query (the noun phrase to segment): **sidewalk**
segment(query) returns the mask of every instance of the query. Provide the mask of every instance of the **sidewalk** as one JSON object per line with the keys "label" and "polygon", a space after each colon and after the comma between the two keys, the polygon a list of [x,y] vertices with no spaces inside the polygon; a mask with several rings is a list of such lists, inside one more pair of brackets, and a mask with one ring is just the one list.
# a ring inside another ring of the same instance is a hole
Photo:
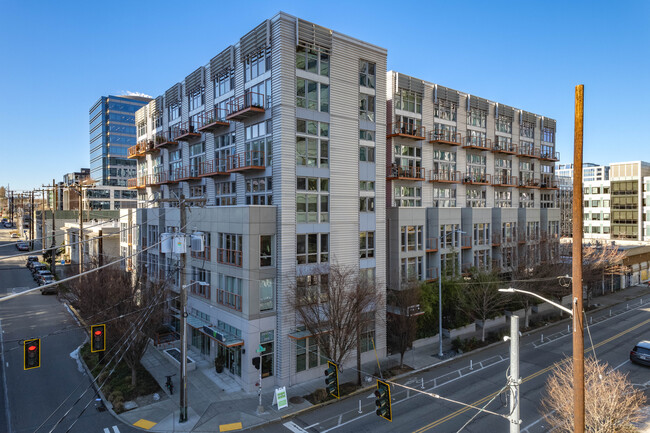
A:
{"label": "sidewalk", "polygon": [[[155,402],[151,396],[137,401],[138,407],[118,415],[113,414],[124,423],[155,432],[212,432],[245,429],[281,419],[312,406],[309,402],[304,400],[300,403],[289,403],[289,407],[279,411],[270,404],[273,399],[273,389],[265,390],[262,396],[262,402],[265,410],[264,414],[257,414],[258,394],[244,392],[227,373],[217,374],[212,364],[207,361],[197,361],[196,369],[188,372],[188,420],[184,423],[178,423],[179,415],[179,388],[178,363],[173,362],[170,357],[154,346],[150,346],[142,360],[142,364],[160,384],[165,393]],[[645,285],[627,288],[607,295],[594,298],[591,303],[599,305],[596,311],[610,308],[617,304],[625,305],[626,301],[647,296],[650,302],[650,287]],[[438,359],[438,342],[407,351],[403,362],[417,371],[446,361]],[[287,387],[288,398],[307,395],[319,388],[324,388],[324,377],[297,385]],[[382,360],[382,369],[393,367],[399,363],[399,354],[393,354]],[[350,368],[340,374],[340,383],[356,381],[356,372]],[[166,375],[174,375],[174,395],[168,396],[165,386]],[[443,342],[443,350],[448,355],[451,350],[451,342],[446,338]],[[369,363],[362,366],[363,371],[376,371],[376,363]],[[650,408],[648,412],[647,428],[643,432],[650,433]],[[465,337],[480,336],[480,330],[475,335],[471,334]],[[189,356],[194,359],[199,359],[190,352]],[[544,328],[529,333],[542,332]]]}

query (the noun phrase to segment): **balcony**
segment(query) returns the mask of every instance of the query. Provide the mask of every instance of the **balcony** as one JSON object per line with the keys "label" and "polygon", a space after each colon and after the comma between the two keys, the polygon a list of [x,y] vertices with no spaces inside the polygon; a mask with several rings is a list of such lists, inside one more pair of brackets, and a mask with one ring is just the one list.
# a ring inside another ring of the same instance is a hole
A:
{"label": "balcony", "polygon": [[178,143],[175,138],[172,137],[170,133],[166,132],[159,132],[154,137],[154,147],[158,149],[169,145],[177,145]]}
{"label": "balcony", "polygon": [[498,143],[496,139],[492,146],[492,152],[497,153],[499,153],[515,155],[517,154],[517,147],[515,144],[511,143]]}
{"label": "balcony", "polygon": [[242,311],[242,296],[231,292],[226,291],[222,289],[217,289],[217,303],[237,311]]}
{"label": "balcony", "polygon": [[265,157],[264,151],[258,151],[252,150],[228,156],[228,172],[240,172],[254,170],[266,170]]}
{"label": "balcony", "polygon": [[494,175],[492,183],[493,186],[510,187],[514,187],[518,186],[517,180],[517,176],[498,175]]}
{"label": "balcony", "polygon": [[462,180],[463,183],[466,184],[489,185],[491,182],[491,175],[489,174],[466,173]]}
{"label": "balcony", "polygon": [[539,179],[531,178],[524,178],[519,181],[519,183],[518,187],[521,188],[532,188],[536,189],[540,188],[540,183]]}
{"label": "balcony", "polygon": [[217,262],[223,264],[239,267],[242,267],[242,251],[238,250],[232,250],[220,248],[217,248]]}
{"label": "balcony", "polygon": [[439,239],[437,238],[427,238],[425,243],[426,247],[426,252],[436,252],[438,251]]}
{"label": "balcony", "polygon": [[501,245],[501,233],[493,232],[495,233],[492,233],[491,241],[491,245],[494,247],[497,247]]}
{"label": "balcony", "polygon": [[149,139],[143,142],[144,149],[144,153],[146,154],[149,153],[153,153],[156,149],[154,144],[154,140]]}
{"label": "balcony", "polygon": [[176,140],[180,140],[187,141],[201,137],[201,133],[197,131],[195,126],[192,121],[188,121],[180,124],[175,128],[174,133]]}
{"label": "balcony", "polygon": [[422,167],[408,167],[398,166],[397,164],[393,164],[393,165],[387,168],[387,180],[401,180],[422,181],[426,180],[424,179],[425,172]]}
{"label": "balcony", "polygon": [[474,267],[472,263],[463,263],[461,266],[461,275],[464,276],[470,276],[472,268]]}
{"label": "balcony", "polygon": [[541,160],[550,161],[559,161],[560,159],[559,152],[553,151],[547,151],[543,150],[540,152],[540,156],[539,156]]}
{"label": "balcony", "polygon": [[524,244],[526,243],[526,239],[525,230],[524,230],[520,228],[517,232],[517,242],[520,244]]}
{"label": "balcony", "polygon": [[405,122],[395,122],[388,125],[387,130],[387,138],[395,137],[399,137],[411,139],[416,140],[425,140],[425,126],[418,126],[411,123]]}
{"label": "balcony", "polygon": [[183,171],[183,167],[179,167],[171,170],[168,172],[164,183],[178,183],[180,180],[180,176],[184,174]]}
{"label": "balcony", "polygon": [[143,141],[139,142],[135,145],[128,148],[127,151],[127,158],[132,159],[130,158],[135,158],[142,157],[145,155],[147,148],[148,144],[147,139]]}
{"label": "balcony", "polygon": [[159,185],[163,184],[167,182],[167,178],[168,176],[166,171],[161,172],[150,175],[150,179],[149,181],[150,185]]}
{"label": "balcony", "polygon": [[130,189],[141,189],[146,187],[147,185],[147,178],[145,175],[144,177],[132,178],[127,180],[127,188]]}
{"label": "balcony", "polygon": [[472,247],[472,236],[470,235],[462,235],[461,238],[461,249],[471,249]]}
{"label": "balcony", "polygon": [[432,170],[430,170],[429,175],[429,182],[434,183],[461,183],[462,179],[461,171],[441,171],[435,172]]}
{"label": "balcony", "polygon": [[540,188],[542,189],[557,190],[559,189],[559,183],[554,176],[545,176],[547,177],[542,177],[540,184]]}
{"label": "balcony", "polygon": [[228,104],[227,112],[225,118],[227,120],[242,121],[254,115],[265,113],[264,104],[264,95],[252,92],[248,92],[236,98]]}
{"label": "balcony", "polygon": [[176,179],[179,181],[185,181],[195,179],[197,179],[199,174],[199,167],[184,166],[177,169],[176,172]]}
{"label": "balcony", "polygon": [[444,130],[438,131],[431,131],[429,134],[429,143],[434,144],[444,144],[454,146],[460,146],[462,143],[462,138],[461,133]]}
{"label": "balcony", "polygon": [[439,277],[439,271],[437,267],[433,267],[431,268],[427,268],[425,274],[425,281],[430,282],[437,281]]}
{"label": "balcony", "polygon": [[216,158],[213,160],[201,162],[198,168],[198,177],[214,176],[223,175],[229,175],[228,170],[228,159],[223,159]]}
{"label": "balcony", "polygon": [[226,115],[225,110],[220,109],[216,107],[211,110],[209,110],[203,113],[200,119],[200,124],[197,129],[198,131],[205,132],[213,132],[222,128],[227,128],[231,125],[226,119]]}
{"label": "balcony", "polygon": [[491,147],[491,140],[485,138],[473,136],[467,136],[462,147],[468,149],[474,149],[484,151],[489,151]]}
{"label": "balcony", "polygon": [[533,158],[540,158],[540,149],[532,146],[520,146],[519,149],[519,156]]}

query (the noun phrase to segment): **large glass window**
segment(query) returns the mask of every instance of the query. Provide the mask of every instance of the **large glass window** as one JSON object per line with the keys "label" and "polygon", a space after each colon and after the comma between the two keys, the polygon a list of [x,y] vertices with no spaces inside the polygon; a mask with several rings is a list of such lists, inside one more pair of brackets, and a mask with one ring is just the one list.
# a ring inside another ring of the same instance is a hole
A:
{"label": "large glass window", "polygon": [[242,311],[242,280],[239,278],[223,274],[218,274],[219,282],[219,287],[217,290],[217,302],[220,304],[237,311]]}
{"label": "large glass window", "polygon": [[316,223],[329,221],[329,178],[297,177],[296,210],[297,223]]}
{"label": "large glass window", "polygon": [[214,89],[214,98],[222,96],[231,91],[234,87],[234,74],[232,71],[228,71],[220,74],[213,79]]}
{"label": "large glass window", "polygon": [[299,119],[297,119],[296,156],[296,163],[300,166],[329,168],[329,123]]}
{"label": "large glass window", "polygon": [[456,190],[452,187],[433,187],[433,205],[436,207],[456,207]]}
{"label": "large glass window", "polygon": [[423,240],[423,226],[419,225],[417,226],[401,226],[401,251],[422,251],[424,247]]}
{"label": "large glass window", "polygon": [[422,113],[422,95],[418,93],[411,91],[403,89],[398,89],[394,96],[394,100],[395,108],[399,110],[407,111],[415,113]]}
{"label": "large glass window", "polygon": [[330,59],[328,54],[300,46],[296,46],[296,68],[324,76],[329,76],[330,63]]}
{"label": "large glass window", "polygon": [[217,262],[220,263],[240,267],[242,267],[243,236],[241,234],[223,233],[219,233],[217,253]]}
{"label": "large glass window", "polygon": [[394,203],[395,207],[418,207],[422,206],[421,193],[421,187],[395,186],[393,190],[393,195]]}
{"label": "large glass window", "polygon": [[512,118],[505,116],[500,115],[496,120],[495,127],[496,131],[499,132],[508,133],[512,133]]}
{"label": "large glass window", "polygon": [[202,142],[191,145],[189,148],[190,152],[190,160],[189,158],[190,166],[190,175],[194,177],[198,176],[202,165],[205,161],[205,142]]}
{"label": "large glass window", "polygon": [[261,311],[266,311],[274,309],[274,290],[273,279],[262,279],[259,283],[260,310]]}
{"label": "large glass window", "polygon": [[262,378],[268,377],[273,375],[274,345],[274,330],[262,332],[260,334],[260,346],[264,349],[261,354],[261,370]]}
{"label": "large glass window", "polygon": [[329,85],[299,78],[297,78],[296,105],[300,108],[305,108],[325,112],[329,112]]}
{"label": "large glass window", "polygon": [[375,244],[375,231],[371,231],[367,232],[359,232],[359,245],[360,259],[370,258],[374,258]]}
{"label": "large glass window", "polygon": [[402,282],[422,280],[423,276],[423,257],[420,256],[416,257],[409,257],[401,259],[401,280]]}
{"label": "large glass window", "polygon": [[312,234],[297,234],[297,248],[296,256],[298,264],[327,263],[329,258],[329,233],[314,233]]}
{"label": "large glass window", "polygon": [[244,67],[245,81],[247,82],[261,75],[270,69],[271,63],[271,56],[270,50],[266,50],[254,55],[247,58],[244,63]]}
{"label": "large glass window", "polygon": [[189,103],[189,110],[192,111],[197,109],[204,105],[205,95],[204,88],[200,88],[193,92],[188,95]]}
{"label": "large glass window", "polygon": [[466,207],[487,207],[486,198],[486,191],[479,187],[469,187],[469,185],[466,189]]}
{"label": "large glass window", "polygon": [[228,206],[237,204],[236,199],[236,181],[227,181],[225,182],[215,182],[215,206]]}
{"label": "large glass window", "polygon": [[530,122],[522,121],[520,127],[520,136],[530,138],[534,138],[534,123]]}
{"label": "large glass window", "polygon": [[251,205],[272,205],[272,177],[258,177],[256,178],[250,178],[246,179],[246,204]]}
{"label": "large glass window", "polygon": [[375,88],[376,84],[376,67],[375,63],[366,61],[364,60],[360,60],[359,65],[359,85],[363,87]]}
{"label": "large glass window", "polygon": [[487,112],[476,108],[470,108],[467,114],[467,125],[485,128],[487,119]]}
{"label": "large glass window", "polygon": [[457,104],[453,102],[448,101],[439,99],[437,103],[434,106],[434,117],[444,120],[455,121],[457,120]]}
{"label": "large glass window", "polygon": [[374,122],[375,120],[375,96],[359,93],[359,119],[362,120]]}

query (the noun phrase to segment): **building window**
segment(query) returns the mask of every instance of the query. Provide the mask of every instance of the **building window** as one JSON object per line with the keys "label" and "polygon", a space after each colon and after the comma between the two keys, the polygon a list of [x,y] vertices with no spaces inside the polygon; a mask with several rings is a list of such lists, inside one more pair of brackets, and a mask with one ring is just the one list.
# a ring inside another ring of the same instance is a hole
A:
{"label": "building window", "polygon": [[445,100],[439,99],[437,103],[434,106],[434,117],[444,120],[453,121],[455,122],[457,119],[457,107],[456,103]]}
{"label": "building window", "polygon": [[520,185],[533,185],[535,181],[534,176],[534,172],[535,166],[533,162],[527,161],[520,161],[519,163],[520,181]]}
{"label": "building window", "polygon": [[329,234],[325,233],[315,234],[297,234],[297,252],[296,256],[297,260],[297,264],[327,263],[329,256]]}
{"label": "building window", "polygon": [[197,177],[200,173],[202,166],[205,161],[205,142],[201,142],[189,146],[190,157],[189,161],[190,165],[190,176]]}
{"label": "building window", "polygon": [[215,182],[215,206],[229,206],[236,205],[236,181],[228,182]]}
{"label": "building window", "polygon": [[170,122],[180,117],[181,115],[181,107],[180,103],[176,103],[167,107],[168,109],[168,121]]}
{"label": "building window", "polygon": [[205,95],[204,88],[200,88],[193,92],[188,95],[189,103],[189,112],[197,109],[204,105]]}
{"label": "building window", "polygon": [[169,180],[176,180],[179,178],[182,167],[182,156],[181,149],[177,149],[177,150],[169,152]]}
{"label": "building window", "polygon": [[260,334],[260,345],[264,350],[260,353],[261,359],[261,372],[262,378],[268,377],[273,375],[274,346],[274,333],[273,329],[268,331],[262,332]]}
{"label": "building window", "polygon": [[204,260],[210,260],[211,256],[210,257],[211,241],[211,236],[209,232],[205,232],[207,233],[203,233],[204,243],[204,250],[203,252],[199,252],[191,251],[191,257],[194,258]]}
{"label": "building window", "polygon": [[393,145],[393,153],[394,163],[400,172],[410,177],[420,176],[421,160],[421,148],[412,146],[400,145]]}
{"label": "building window", "polygon": [[470,108],[467,114],[467,125],[472,126],[486,128],[487,112],[476,108]]}
{"label": "building window", "polygon": [[270,50],[266,50],[254,55],[249,57],[245,60],[244,65],[245,83],[255,78],[269,70],[271,65],[270,63],[271,59]]}
{"label": "building window", "polygon": [[217,302],[220,304],[237,311],[242,311],[242,279],[222,274],[218,274],[219,282],[219,287],[217,290]]}
{"label": "building window", "polygon": [[268,311],[274,309],[274,290],[273,279],[269,278],[270,279],[261,279],[259,282],[259,293],[260,307],[260,311]]}
{"label": "building window", "polygon": [[329,125],[328,123],[297,119],[296,156],[296,162],[298,166],[316,167],[325,168],[329,168]]}
{"label": "building window", "polygon": [[260,266],[263,267],[273,266],[272,244],[273,236],[271,235],[260,235]]}
{"label": "building window", "polygon": [[375,161],[375,148],[370,146],[360,146],[359,149],[359,161],[362,162],[369,162],[374,163]]}
{"label": "building window", "polygon": [[216,169],[220,172],[226,172],[228,169],[228,160],[230,155],[234,154],[235,149],[236,137],[234,132],[215,137],[215,161]]}
{"label": "building window", "polygon": [[234,74],[232,71],[228,71],[220,74],[213,80],[214,88],[214,97],[216,98],[224,95],[230,92],[234,87]]}
{"label": "building window", "polygon": [[365,352],[370,351],[374,349],[375,334],[375,313],[376,312],[372,311],[362,313],[361,322],[360,339],[360,343],[361,353]]}
{"label": "building window", "polygon": [[296,46],[296,69],[302,70],[324,76],[329,76],[330,63],[329,54],[324,53],[301,46]]}
{"label": "building window", "polygon": [[309,368],[313,368],[327,363],[327,359],[321,355],[321,351],[318,345],[318,340],[314,337],[308,337],[296,341],[297,348],[296,351],[296,371],[299,372],[304,371]]}
{"label": "building window", "polygon": [[375,96],[359,93],[359,120],[374,122],[375,120]]}
{"label": "building window", "polygon": [[490,223],[479,223],[473,225],[473,241],[474,245],[488,245],[490,242]]}
{"label": "building window", "polygon": [[459,139],[457,135],[457,127],[455,126],[438,123],[434,123],[434,138],[441,140],[454,142],[458,142]]}
{"label": "building window", "polygon": [[485,270],[489,269],[490,263],[490,250],[475,250],[473,256],[473,264],[476,268],[481,270]]}
{"label": "building window", "polygon": [[534,123],[530,122],[522,121],[520,127],[520,136],[528,138],[534,138]]}
{"label": "building window", "polygon": [[329,112],[329,85],[299,78],[297,78],[296,107],[303,108],[325,112]]}
{"label": "building window", "polygon": [[449,253],[441,253],[441,275],[449,276],[457,275],[459,270],[458,256],[458,252],[453,252]]}
{"label": "building window", "polygon": [[362,212],[374,212],[375,210],[375,198],[373,197],[366,196],[362,196],[360,197],[359,198],[359,211]]}
{"label": "building window", "polygon": [[423,274],[423,257],[420,256],[416,257],[401,258],[401,281],[404,282],[413,281],[417,281],[422,280]]}
{"label": "building window", "polygon": [[329,221],[329,178],[297,177],[296,210],[298,223],[323,223]]}
{"label": "building window", "polygon": [[394,96],[395,109],[416,113],[422,113],[422,95],[418,93],[411,91],[403,89],[398,89]]}
{"label": "building window", "polygon": [[359,241],[360,259],[372,258],[374,257],[375,243],[374,238],[375,234],[374,230],[369,232],[359,232]]}
{"label": "building window", "polygon": [[552,143],[554,143],[555,131],[551,128],[542,127],[542,141]]}
{"label": "building window", "polygon": [[534,206],[534,192],[520,192],[519,197],[519,207],[522,208],[533,208]]}
{"label": "building window", "polygon": [[486,190],[481,188],[471,187],[468,186],[466,189],[466,207],[487,207],[486,196]]}
{"label": "building window", "polygon": [[243,237],[241,234],[219,233],[219,236],[217,248],[217,262],[233,266],[242,267],[243,263],[242,264]]}
{"label": "building window", "polygon": [[505,116],[500,115],[496,120],[495,127],[496,131],[499,132],[508,133],[512,133],[512,118]]}
{"label": "building window", "polygon": [[374,89],[376,85],[376,67],[375,63],[366,61],[364,60],[360,60],[359,65],[359,86],[366,87]]}
{"label": "building window", "polygon": [[449,150],[433,149],[433,173],[437,175],[439,180],[452,180],[454,177],[457,170],[457,156],[456,152],[448,151]]}
{"label": "building window", "polygon": [[557,196],[558,195],[553,192],[549,193],[541,193],[540,196],[540,204],[541,208],[554,208],[559,207],[557,201]]}
{"label": "building window", "polygon": [[433,205],[440,208],[447,207],[456,207],[456,190],[451,187],[433,187]]}
{"label": "building window", "polygon": [[393,190],[393,195],[395,207],[418,207],[422,206],[421,193],[421,187],[395,186]]}
{"label": "building window", "polygon": [[272,177],[260,177],[258,178],[254,178],[246,179],[246,205],[272,205]]}
{"label": "building window", "polygon": [[460,226],[457,224],[444,224],[440,226],[440,248],[460,248]]}
{"label": "building window", "polygon": [[401,251],[423,251],[423,226],[419,225],[417,226],[401,226]]}
{"label": "building window", "polygon": [[359,129],[359,138],[360,140],[375,141],[375,131],[365,130],[361,129],[360,131]]}
{"label": "building window", "polygon": [[211,275],[210,271],[192,266],[191,270],[192,274],[192,280],[194,281],[207,283],[209,285],[203,285],[198,283],[190,285],[190,293],[197,296],[207,299],[211,299],[211,287],[210,285]]}
{"label": "building window", "polygon": [[360,191],[370,191],[374,192],[375,190],[375,182],[373,181],[359,181],[359,187]]}
{"label": "building window", "polygon": [[140,122],[142,123],[138,124],[137,131],[138,129],[138,137],[142,136],[147,134],[147,123],[145,122]]}

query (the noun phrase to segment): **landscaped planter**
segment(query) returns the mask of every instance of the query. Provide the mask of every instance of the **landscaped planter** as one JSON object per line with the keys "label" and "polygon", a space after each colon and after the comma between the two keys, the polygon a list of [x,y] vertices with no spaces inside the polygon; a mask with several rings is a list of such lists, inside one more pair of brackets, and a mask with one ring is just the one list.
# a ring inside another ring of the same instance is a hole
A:
{"label": "landscaped planter", "polygon": [[487,329],[496,327],[505,326],[506,322],[506,316],[498,316],[498,317],[484,321],[478,320],[476,322],[476,326],[481,329]]}
{"label": "landscaped planter", "polygon": [[[170,358],[175,363],[180,366],[180,349],[176,348],[171,348],[163,351],[169,359]],[[196,362],[191,358],[187,355],[187,371],[191,371],[196,369]]]}
{"label": "landscaped planter", "polygon": [[463,327],[452,329],[443,329],[443,338],[448,338],[453,339],[467,335],[476,331],[476,323],[471,323]]}

